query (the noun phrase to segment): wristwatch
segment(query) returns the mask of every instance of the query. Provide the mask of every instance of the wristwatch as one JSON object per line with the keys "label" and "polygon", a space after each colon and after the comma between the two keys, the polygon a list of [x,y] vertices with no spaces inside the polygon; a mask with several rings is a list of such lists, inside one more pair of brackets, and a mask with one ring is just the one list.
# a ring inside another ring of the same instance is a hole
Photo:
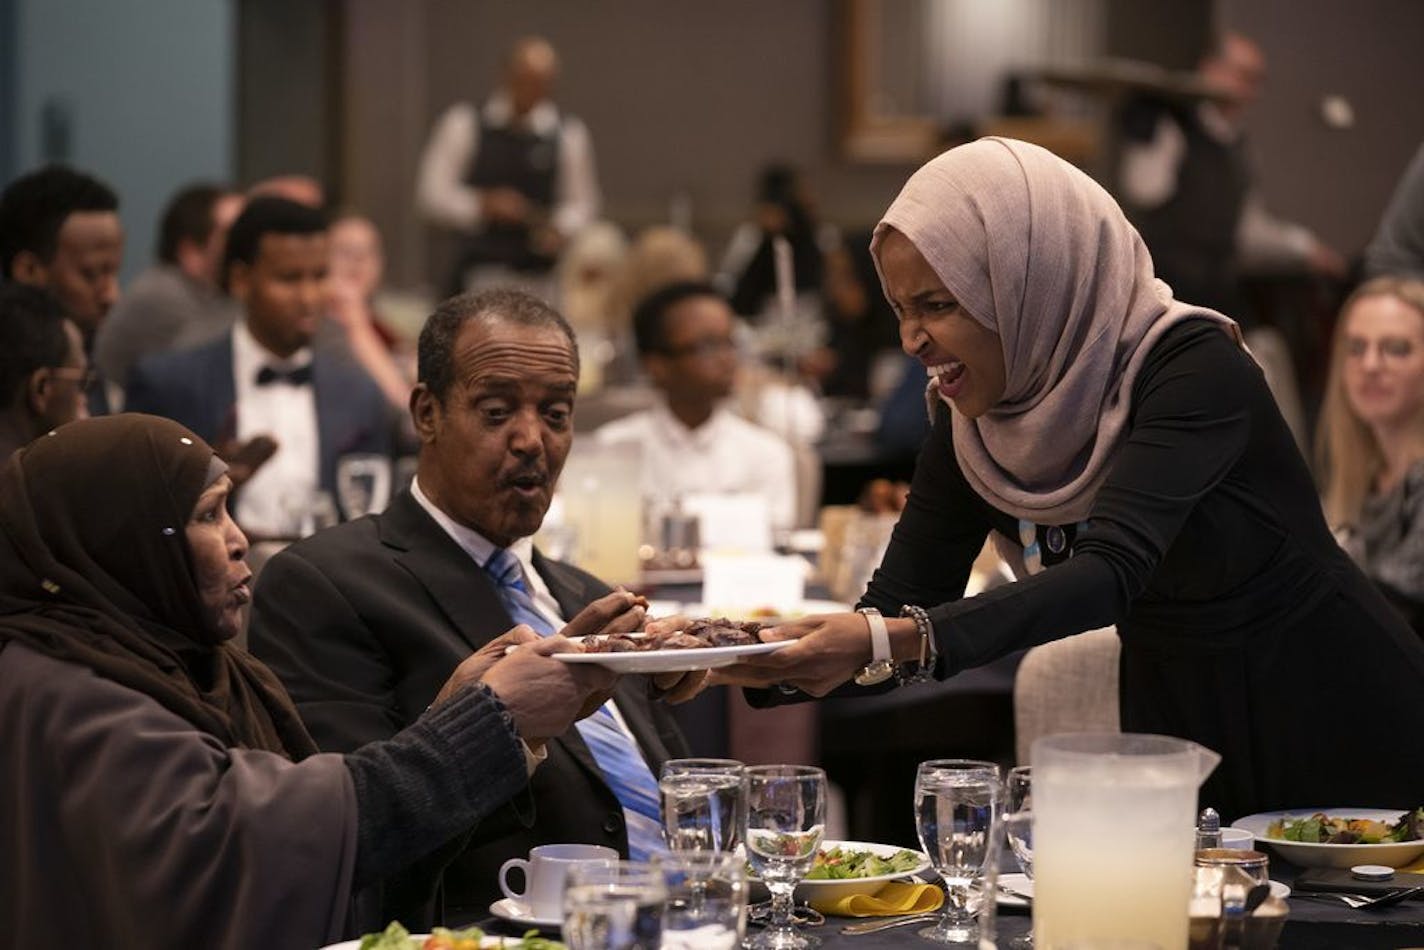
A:
{"label": "wristwatch", "polygon": [[895,670],[887,628],[881,613],[876,608],[866,607],[858,610],[866,619],[870,634],[872,650],[872,660],[855,675],[854,680],[858,685],[867,686],[878,684],[887,680],[894,674]]}

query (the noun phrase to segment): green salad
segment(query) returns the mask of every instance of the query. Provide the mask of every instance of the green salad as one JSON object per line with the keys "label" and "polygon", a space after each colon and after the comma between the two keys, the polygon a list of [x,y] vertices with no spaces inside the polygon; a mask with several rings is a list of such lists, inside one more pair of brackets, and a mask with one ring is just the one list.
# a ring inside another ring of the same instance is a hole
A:
{"label": "green salad", "polygon": [[[391,922],[383,932],[362,935],[359,950],[480,950],[485,936],[480,928],[454,930],[436,927],[429,936],[413,937],[404,926],[397,922]],[[530,930],[521,938],[498,938],[505,950],[567,950],[563,943],[540,937],[537,930]]]}
{"label": "green salad", "polygon": [[1369,819],[1353,818],[1316,813],[1308,817],[1290,820],[1280,819],[1271,822],[1267,829],[1267,838],[1308,843],[1345,844],[1369,844],[1413,841],[1424,838],[1424,806],[1406,813],[1395,823]]}
{"label": "green salad", "polygon": [[805,881],[850,879],[909,873],[923,864],[923,856],[913,851],[902,849],[891,855],[882,857],[868,850],[854,850],[837,847],[819,851]]}

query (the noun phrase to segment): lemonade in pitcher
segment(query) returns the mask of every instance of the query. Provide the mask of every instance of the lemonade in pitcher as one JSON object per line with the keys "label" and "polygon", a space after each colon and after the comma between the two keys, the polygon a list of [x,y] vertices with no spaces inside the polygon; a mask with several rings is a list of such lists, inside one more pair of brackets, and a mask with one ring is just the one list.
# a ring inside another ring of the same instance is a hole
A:
{"label": "lemonade in pitcher", "polygon": [[1188,741],[1166,737],[1125,734],[1076,734],[1043,738],[1033,743],[1034,793],[1034,942],[1046,950],[1085,940],[1108,938],[1149,941],[1164,950],[1181,950],[1188,945],[1188,911],[1193,877],[1194,821],[1198,786],[1220,757]]}

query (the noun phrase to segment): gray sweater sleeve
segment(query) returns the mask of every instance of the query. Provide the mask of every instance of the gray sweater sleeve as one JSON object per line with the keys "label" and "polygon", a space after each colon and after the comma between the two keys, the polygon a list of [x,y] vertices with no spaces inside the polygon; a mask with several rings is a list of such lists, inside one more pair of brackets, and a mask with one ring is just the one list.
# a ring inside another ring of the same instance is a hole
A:
{"label": "gray sweater sleeve", "polygon": [[343,757],[353,779],[357,802],[357,847],[354,886],[360,887],[394,873],[467,830],[515,794],[528,781],[525,759],[510,716],[493,692],[481,684],[462,691],[389,739],[370,743]]}

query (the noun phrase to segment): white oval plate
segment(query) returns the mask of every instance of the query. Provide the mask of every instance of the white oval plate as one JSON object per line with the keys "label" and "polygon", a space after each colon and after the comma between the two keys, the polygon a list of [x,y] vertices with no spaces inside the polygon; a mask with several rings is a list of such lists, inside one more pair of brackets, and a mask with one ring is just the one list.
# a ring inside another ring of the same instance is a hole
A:
{"label": "white oval plate", "polygon": [[1267,826],[1277,819],[1291,820],[1309,817],[1319,811],[1336,818],[1379,820],[1394,823],[1404,814],[1404,809],[1386,809],[1339,807],[1299,809],[1250,815],[1232,822],[1232,826],[1250,831],[1259,845],[1265,845],[1286,861],[1302,867],[1323,867],[1348,868],[1360,864],[1378,864],[1396,868],[1407,865],[1424,853],[1424,840],[1407,842],[1368,844],[1334,844],[1297,842],[1267,837]]}
{"label": "white oval plate", "polygon": [[[853,851],[868,851],[880,856],[890,856],[902,850],[908,850],[918,854],[921,860],[914,868],[900,873],[847,879],[803,881],[797,885],[794,895],[797,901],[810,902],[834,901],[855,895],[874,895],[890,882],[907,880],[930,869],[930,862],[928,856],[913,849],[898,846],[867,842],[826,840],[820,846],[819,851],[828,851],[838,847]],[[760,888],[764,888],[759,879],[753,877],[752,881]]]}
{"label": "white oval plate", "polygon": [[620,674],[676,672],[712,669],[733,664],[743,657],[770,653],[795,643],[795,639],[771,642],[722,647],[636,651],[617,653],[555,653],[554,657],[566,663],[590,663],[604,666]]}
{"label": "white oval plate", "polygon": [[[506,942],[512,944],[521,942],[523,938],[506,938],[486,934],[481,942],[481,947],[490,950],[495,950],[504,946]],[[361,942],[359,938],[325,946],[319,950],[359,950]],[[412,947],[418,947],[431,935],[427,933],[412,933],[410,937]]]}
{"label": "white oval plate", "polygon": [[[1031,899],[1034,895],[1034,881],[1024,873],[1001,873],[997,878],[999,887],[1017,892],[1009,895],[1002,890],[997,891],[997,902],[1000,907],[1028,907],[1030,903],[1018,895],[1025,895]],[[1269,884],[1272,895],[1281,899],[1289,897],[1292,892],[1290,887],[1282,882],[1273,880]]]}

